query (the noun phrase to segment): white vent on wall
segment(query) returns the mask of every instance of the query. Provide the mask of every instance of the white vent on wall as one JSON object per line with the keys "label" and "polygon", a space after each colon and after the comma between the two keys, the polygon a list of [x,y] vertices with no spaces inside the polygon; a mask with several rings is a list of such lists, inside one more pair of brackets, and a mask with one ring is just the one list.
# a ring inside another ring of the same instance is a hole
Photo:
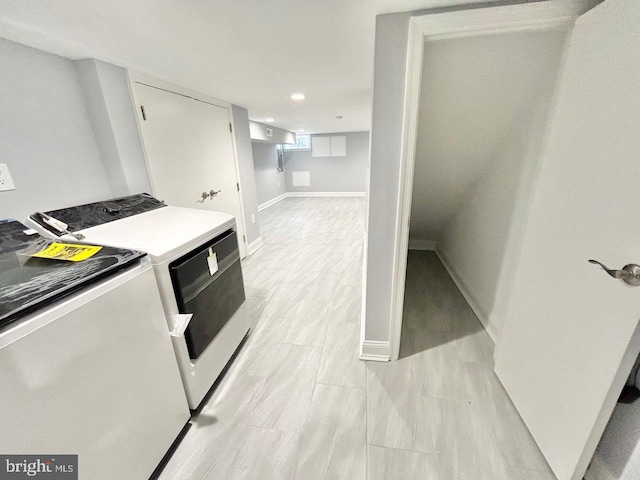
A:
{"label": "white vent on wall", "polygon": [[292,185],[295,187],[307,187],[311,186],[310,179],[310,171],[292,171]]}

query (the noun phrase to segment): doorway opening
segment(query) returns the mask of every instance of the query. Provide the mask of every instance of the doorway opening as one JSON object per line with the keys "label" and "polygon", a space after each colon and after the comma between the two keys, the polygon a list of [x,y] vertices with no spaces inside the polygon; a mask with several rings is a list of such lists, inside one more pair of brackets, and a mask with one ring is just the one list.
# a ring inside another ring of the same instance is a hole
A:
{"label": "doorway opening", "polygon": [[499,335],[514,273],[514,253],[518,250],[548,117],[552,102],[567,34],[566,28],[491,33],[483,35],[438,39],[425,42],[422,61],[422,73],[413,182],[400,356],[418,353],[411,339],[416,329],[437,330],[443,342],[454,342],[467,336],[484,337],[484,329],[494,341]]}
{"label": "doorway opening", "polygon": [[[601,241],[592,228],[594,211],[601,226],[616,232],[624,217],[606,213],[624,203],[620,198],[611,199],[609,186],[625,183],[629,170],[613,169],[606,159],[636,141],[630,134],[629,86],[612,72],[627,70],[624,60],[629,50],[628,4],[610,2],[579,18],[562,53],[562,68],[551,72],[550,79],[558,78],[561,87],[547,96],[547,114],[524,101],[520,116],[506,115],[504,142],[492,141],[491,162],[482,162],[483,144],[496,124],[487,113],[474,126],[477,137],[469,156],[464,152],[466,116],[453,116],[461,107],[450,99],[440,122],[422,137],[424,102],[405,101],[395,253],[391,340],[392,358],[406,354],[403,360],[428,352],[433,357],[423,365],[445,365],[431,380],[444,399],[455,390],[443,387],[447,383],[481,393],[490,383],[489,378],[465,371],[469,363],[491,363],[483,349],[488,344],[463,342],[479,331],[500,339],[495,368],[532,434],[559,478],[581,478],[640,348],[640,334],[636,314],[625,316],[622,309],[600,313],[596,298],[616,299],[615,305],[632,305],[633,297],[589,276],[591,284],[569,282],[568,273],[585,270],[589,255],[610,255],[611,240]],[[405,99],[429,98],[428,75],[437,74],[437,65],[427,57],[432,43],[464,37],[485,37],[488,32],[431,37],[425,27],[410,29]],[[414,278],[430,280],[433,291],[445,290],[437,275],[449,280],[451,296],[432,301],[432,319],[427,340],[402,352],[402,344],[411,344],[420,334],[406,335],[405,327],[419,325],[418,319],[404,322],[411,311],[410,293],[418,289]],[[446,196],[453,193],[452,211],[438,224],[429,208],[446,206]],[[473,330],[454,328],[458,319],[470,311],[478,317]],[[529,28],[497,28],[496,35],[559,29]],[[502,107],[514,87],[508,83],[491,107]],[[435,118],[442,92],[427,104],[427,119]],[[615,92],[613,99],[597,97],[603,84]],[[527,60],[535,63],[544,49],[539,44]],[[617,242],[618,254],[632,255],[627,244]],[[602,319],[615,319],[618,329],[602,326]],[[441,84],[449,88],[465,77],[456,76]],[[594,66],[605,58],[613,63],[609,69]],[[542,149],[546,154],[543,168],[536,162]],[[421,174],[420,166],[431,162],[433,169]],[[452,122],[439,136],[437,128],[447,121]],[[516,273],[514,253],[522,248]],[[602,350],[593,346],[611,336]],[[465,169],[480,165],[473,174],[465,175]],[[545,73],[541,65],[530,77]],[[555,268],[556,275],[550,281],[546,274]],[[535,140],[537,118],[543,119]],[[610,124],[605,134],[596,126]],[[451,132],[464,131],[450,142]],[[461,147],[464,154],[460,163],[456,153]],[[439,191],[440,195],[424,202],[429,195]],[[449,182],[438,173],[449,173]],[[609,17],[615,17],[620,23],[612,24]],[[475,65],[480,55],[466,64]],[[497,406],[493,396],[488,407]],[[430,137],[429,146],[420,142]],[[503,325],[507,310],[510,320]],[[562,188],[573,183],[577,188]],[[618,155],[627,159],[625,150]]]}

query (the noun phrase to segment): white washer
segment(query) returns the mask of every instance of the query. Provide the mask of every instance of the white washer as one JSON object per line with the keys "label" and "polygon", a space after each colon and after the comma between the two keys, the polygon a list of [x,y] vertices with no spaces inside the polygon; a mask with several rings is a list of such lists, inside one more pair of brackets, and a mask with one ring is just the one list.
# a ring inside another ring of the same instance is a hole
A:
{"label": "white washer", "polygon": [[14,321],[0,330],[0,401],[0,449],[3,454],[78,454],[80,478],[107,480],[118,478],[148,478],[154,470],[190,418],[189,412],[163,319],[162,308],[150,261],[144,258],[136,264]]}
{"label": "white washer", "polygon": [[[108,245],[146,252],[151,260],[159,289],[173,343],[174,349],[190,409],[197,408],[244,338],[251,326],[250,318],[244,301],[196,360],[191,357],[184,331],[186,317],[181,315],[169,268],[172,263],[192,252],[196,252],[209,242],[230,230],[235,230],[235,218],[225,213],[170,206],[166,206],[75,232],[86,236],[81,242]],[[78,242],[73,237],[66,235],[59,238],[69,241]],[[39,227],[39,231],[50,236],[53,234]],[[31,220],[30,226],[40,227]],[[244,298],[244,289],[242,285],[242,298]]]}

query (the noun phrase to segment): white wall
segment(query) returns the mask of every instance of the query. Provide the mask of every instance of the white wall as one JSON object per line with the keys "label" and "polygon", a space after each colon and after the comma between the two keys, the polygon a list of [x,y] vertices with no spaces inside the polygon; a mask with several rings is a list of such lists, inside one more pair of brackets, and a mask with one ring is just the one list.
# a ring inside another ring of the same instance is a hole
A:
{"label": "white wall", "polygon": [[370,161],[369,172],[369,190],[367,211],[367,242],[365,262],[365,271],[364,340],[370,342],[389,342],[393,269],[393,251],[395,240],[396,218],[395,207],[398,201],[398,183],[399,177],[407,42],[410,13],[377,15],[376,26]]}
{"label": "white wall", "polygon": [[515,1],[494,2],[488,5],[473,4],[396,14],[379,15],[376,20],[376,30],[370,164],[369,179],[369,194],[367,208],[367,239],[365,269],[364,340],[384,342],[388,345],[392,297],[393,257],[397,219],[398,190],[402,139],[402,129],[408,26],[411,17],[415,16],[525,2]]}
{"label": "white wall", "polygon": [[367,241],[365,257],[365,299],[363,312],[364,322],[364,341],[383,342],[388,346],[390,329],[393,268],[393,254],[395,243],[397,216],[396,207],[398,203],[405,78],[409,22],[412,16],[466,9],[485,7],[477,4],[411,12],[380,15],[376,16],[376,29],[374,67],[372,115],[369,176],[369,192],[367,203]]}
{"label": "white wall", "polygon": [[[522,132],[534,142],[540,139],[541,132],[530,133],[529,119],[541,108],[545,110],[550,98],[550,86],[557,75],[558,64],[563,48],[565,32],[540,32],[530,31],[432,41],[425,44],[419,114],[410,237],[414,239],[436,241],[448,221],[478,178],[505,151],[513,150],[509,155],[518,158],[529,139],[522,139]],[[539,108],[538,103],[541,98],[543,105]]]}
{"label": "white wall", "polygon": [[[248,112],[246,108],[233,105],[232,110],[234,127],[233,128],[237,149],[240,179],[242,185],[241,194],[243,200],[244,214],[246,225],[246,230],[247,242],[250,244],[255,241],[260,237],[260,230],[257,218],[257,197],[252,146],[250,138]],[[251,222],[252,215],[256,218],[255,223]]]}
{"label": "white wall", "polygon": [[[48,210],[107,199],[112,197],[150,191],[151,187],[135,116],[126,69],[93,59],[73,61],[0,38],[0,56],[3,60],[3,67],[0,71],[0,101],[3,113],[0,117],[0,163],[7,163],[17,188],[14,192],[0,192],[0,218],[24,219],[36,210]],[[247,220],[247,238],[250,244],[260,236],[259,223],[251,224],[251,215],[257,213],[256,189],[247,110],[233,105],[234,124],[245,213]]]}
{"label": "white wall", "polygon": [[[347,155],[339,157],[312,157],[312,151],[289,151],[285,150],[284,155],[285,166],[286,188],[288,192],[359,192],[364,193],[365,188],[369,150],[369,132],[353,132],[349,133],[329,134],[330,135],[345,135],[347,139]],[[293,186],[292,177],[292,171],[310,171],[311,187],[299,187]]]}
{"label": "white wall", "polygon": [[277,148],[275,144],[252,142],[253,161],[254,163],[257,200],[258,205],[263,204],[281,195],[286,192],[286,184],[284,172],[278,172],[277,152]]}
{"label": "white wall", "polygon": [[117,66],[93,59],[74,61],[76,70],[92,123],[98,146],[115,197],[145,192],[151,193],[151,186],[146,165],[142,143],[137,127],[133,102],[131,97],[128,77],[125,69]]}
{"label": "white wall", "polygon": [[17,189],[9,192],[0,192],[0,218],[12,218],[23,220],[36,210],[54,209],[81,203],[96,201],[111,197],[113,192],[100,154],[87,108],[73,63],[66,59],[5,40],[0,38],[0,57],[3,65],[0,69],[0,103],[2,110],[0,117],[0,162],[8,165]]}
{"label": "white wall", "polygon": [[[296,144],[296,137],[293,132],[269,125],[254,121],[249,121],[250,136],[252,141],[257,142],[263,142],[275,144]],[[271,130],[271,136],[267,135],[267,129]]]}
{"label": "white wall", "polygon": [[411,244],[417,240],[437,241],[437,250],[449,268],[455,271],[457,279],[493,338],[497,338],[502,324],[523,228],[523,221],[530,198],[532,183],[566,38],[566,31],[529,31],[427,42],[424,55],[419,131],[411,219]]}

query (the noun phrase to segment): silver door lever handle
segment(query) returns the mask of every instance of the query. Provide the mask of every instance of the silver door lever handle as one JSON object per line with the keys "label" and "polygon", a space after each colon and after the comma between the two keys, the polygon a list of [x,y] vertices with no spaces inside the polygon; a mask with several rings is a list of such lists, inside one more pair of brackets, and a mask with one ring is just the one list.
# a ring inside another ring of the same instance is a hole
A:
{"label": "silver door lever handle", "polygon": [[212,189],[209,193],[205,192],[202,193],[202,201],[207,200],[205,199],[210,198],[212,199],[216,196],[222,192],[222,190],[218,190],[216,191]]}
{"label": "silver door lever handle", "polygon": [[610,269],[602,263],[596,260],[590,259],[589,262],[590,263],[598,265],[608,274],[613,278],[620,279],[630,286],[640,286],[640,266],[635,264],[628,264],[624,266],[621,270]]}

